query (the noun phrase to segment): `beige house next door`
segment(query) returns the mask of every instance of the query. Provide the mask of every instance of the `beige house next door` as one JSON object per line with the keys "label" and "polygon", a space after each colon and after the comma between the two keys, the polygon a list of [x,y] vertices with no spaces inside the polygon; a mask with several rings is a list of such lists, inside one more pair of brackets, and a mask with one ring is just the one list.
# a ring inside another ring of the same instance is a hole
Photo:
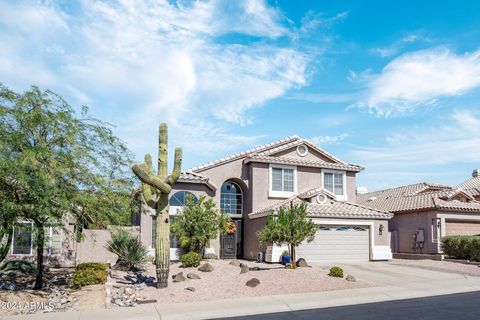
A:
{"label": "beige house next door", "polygon": [[327,225],[326,225],[321,225],[313,241],[309,243],[302,243],[297,249],[297,258],[303,257],[309,262],[323,262],[327,261],[336,262],[354,262],[369,261],[370,254],[369,230],[368,226]]}

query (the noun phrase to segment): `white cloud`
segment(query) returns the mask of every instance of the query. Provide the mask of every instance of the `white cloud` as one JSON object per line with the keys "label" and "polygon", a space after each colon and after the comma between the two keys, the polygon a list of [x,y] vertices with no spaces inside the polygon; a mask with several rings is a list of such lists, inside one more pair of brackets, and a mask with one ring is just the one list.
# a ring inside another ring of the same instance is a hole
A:
{"label": "white cloud", "polygon": [[[282,13],[262,0],[251,0],[240,2],[214,0],[210,1],[181,2],[120,0],[111,2],[84,0],[78,4],[78,12],[66,13],[57,2],[14,2],[0,4],[0,41],[10,45],[0,47],[0,73],[7,86],[22,90],[32,84],[52,89],[63,95],[69,95],[79,103],[88,103],[98,112],[112,116],[108,120],[119,125],[118,134],[127,141],[134,152],[139,155],[152,145],[141,138],[155,133],[160,120],[169,121],[173,136],[178,136],[180,143],[199,150],[210,150],[215,142],[221,148],[231,148],[243,144],[250,144],[256,138],[232,134],[232,128],[250,123],[249,110],[308,83],[308,66],[313,57],[291,46],[274,42],[281,37],[294,38],[298,46],[298,31]],[[246,45],[228,41],[228,36],[238,34],[255,38]],[[109,109],[103,109],[105,103]]]}
{"label": "white cloud", "polygon": [[370,167],[397,168],[413,168],[423,166],[453,164],[462,162],[473,163],[478,163],[480,159],[480,117],[469,110],[455,110],[452,115],[441,122],[447,124],[428,127],[411,127],[390,135],[385,138],[386,147],[373,147],[369,148],[361,147],[353,151],[353,157],[362,162],[368,162]]}
{"label": "white cloud", "polygon": [[372,113],[387,117],[413,111],[421,106],[432,105],[440,98],[460,95],[480,86],[480,50],[462,55],[458,55],[443,47],[409,53],[396,58],[383,68],[380,74],[370,76],[367,82],[367,88],[362,99],[356,105],[363,108],[368,108]]}
{"label": "white cloud", "polygon": [[418,33],[414,33],[403,37],[392,44],[392,45],[384,47],[376,48],[370,50],[374,53],[379,55],[384,58],[389,57],[390,57],[397,54],[400,50],[406,46],[406,45],[411,44],[417,41],[421,38]]}
{"label": "white cloud", "polygon": [[348,138],[349,134],[345,133],[341,133],[343,134],[333,135],[317,136],[308,138],[307,140],[315,144],[320,146],[324,145],[328,145],[337,144],[341,142],[345,139]]}

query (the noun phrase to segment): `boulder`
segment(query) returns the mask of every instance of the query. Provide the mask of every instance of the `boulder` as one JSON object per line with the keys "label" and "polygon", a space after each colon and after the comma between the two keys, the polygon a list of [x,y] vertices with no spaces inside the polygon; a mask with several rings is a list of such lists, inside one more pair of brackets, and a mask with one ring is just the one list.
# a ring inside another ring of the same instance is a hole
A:
{"label": "boulder", "polygon": [[260,283],[260,282],[257,278],[253,278],[251,279],[246,282],[246,286],[254,288],[255,287],[259,285]]}
{"label": "boulder", "polygon": [[178,272],[180,273],[174,274],[172,275],[172,279],[174,279],[178,276],[183,276],[183,272]]}
{"label": "boulder", "polygon": [[173,280],[173,282],[182,282],[186,280],[185,275],[184,277],[183,272],[179,272],[181,273],[177,274]]}
{"label": "boulder", "polygon": [[190,291],[192,292],[195,292],[196,289],[193,287],[188,287],[184,289]]}
{"label": "boulder", "polygon": [[355,277],[351,275],[347,275],[346,280],[352,282],[356,282],[356,281]]}
{"label": "boulder", "polygon": [[308,267],[308,265],[305,259],[303,258],[299,258],[296,263],[296,266],[299,267]]}
{"label": "boulder", "polygon": [[240,263],[240,267],[241,269],[240,274],[243,274],[248,272],[249,270],[249,269],[248,265],[242,263],[241,265]]}
{"label": "boulder", "polygon": [[129,295],[133,294],[133,289],[129,287],[125,287],[124,290],[124,294]]}
{"label": "boulder", "polygon": [[214,270],[213,266],[209,263],[207,263],[209,262],[205,263],[197,269],[200,271],[203,272],[210,272],[214,271]]}
{"label": "boulder", "polygon": [[240,267],[242,263],[240,261],[236,260],[232,260],[229,264],[234,266],[236,267]]}
{"label": "boulder", "polygon": [[198,275],[194,273],[188,273],[187,276],[188,279],[200,279],[202,278]]}

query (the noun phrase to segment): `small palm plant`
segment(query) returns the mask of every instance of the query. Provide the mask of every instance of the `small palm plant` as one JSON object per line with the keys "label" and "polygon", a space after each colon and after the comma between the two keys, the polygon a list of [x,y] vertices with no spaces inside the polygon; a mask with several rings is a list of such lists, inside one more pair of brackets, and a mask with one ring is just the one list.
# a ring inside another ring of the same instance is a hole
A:
{"label": "small palm plant", "polygon": [[139,238],[133,235],[127,231],[122,229],[120,229],[112,232],[112,239],[106,243],[107,250],[117,255],[118,259],[115,268],[121,270],[130,271],[140,269],[148,260],[148,250],[141,242]]}

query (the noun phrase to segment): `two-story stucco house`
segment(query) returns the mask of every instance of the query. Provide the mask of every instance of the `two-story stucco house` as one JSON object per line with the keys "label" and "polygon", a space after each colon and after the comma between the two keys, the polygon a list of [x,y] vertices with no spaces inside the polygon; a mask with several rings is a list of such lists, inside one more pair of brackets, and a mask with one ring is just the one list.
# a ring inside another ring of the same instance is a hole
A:
{"label": "two-story stucco house", "polygon": [[[172,221],[185,204],[186,195],[191,194],[197,197],[204,196],[213,198],[222,213],[229,214],[238,227],[234,239],[223,236],[211,242],[209,252],[217,254],[222,258],[236,258],[255,259],[261,252],[267,261],[278,262],[280,255],[287,247],[264,246],[260,244],[256,234],[266,223],[266,216],[270,213],[275,213],[279,206],[303,202],[307,204],[309,216],[320,226],[314,242],[301,244],[298,249],[298,256],[311,261],[356,261],[385,260],[391,258],[388,224],[392,215],[384,211],[365,207],[357,204],[356,195],[356,174],[364,169],[360,166],[344,162],[304,139],[294,136],[268,144],[256,147],[191,169],[183,173],[173,188],[170,198],[170,213]],[[137,217],[142,241],[151,248],[153,231],[152,216],[144,213]],[[177,259],[179,250],[174,237],[171,238],[171,259]]]}

